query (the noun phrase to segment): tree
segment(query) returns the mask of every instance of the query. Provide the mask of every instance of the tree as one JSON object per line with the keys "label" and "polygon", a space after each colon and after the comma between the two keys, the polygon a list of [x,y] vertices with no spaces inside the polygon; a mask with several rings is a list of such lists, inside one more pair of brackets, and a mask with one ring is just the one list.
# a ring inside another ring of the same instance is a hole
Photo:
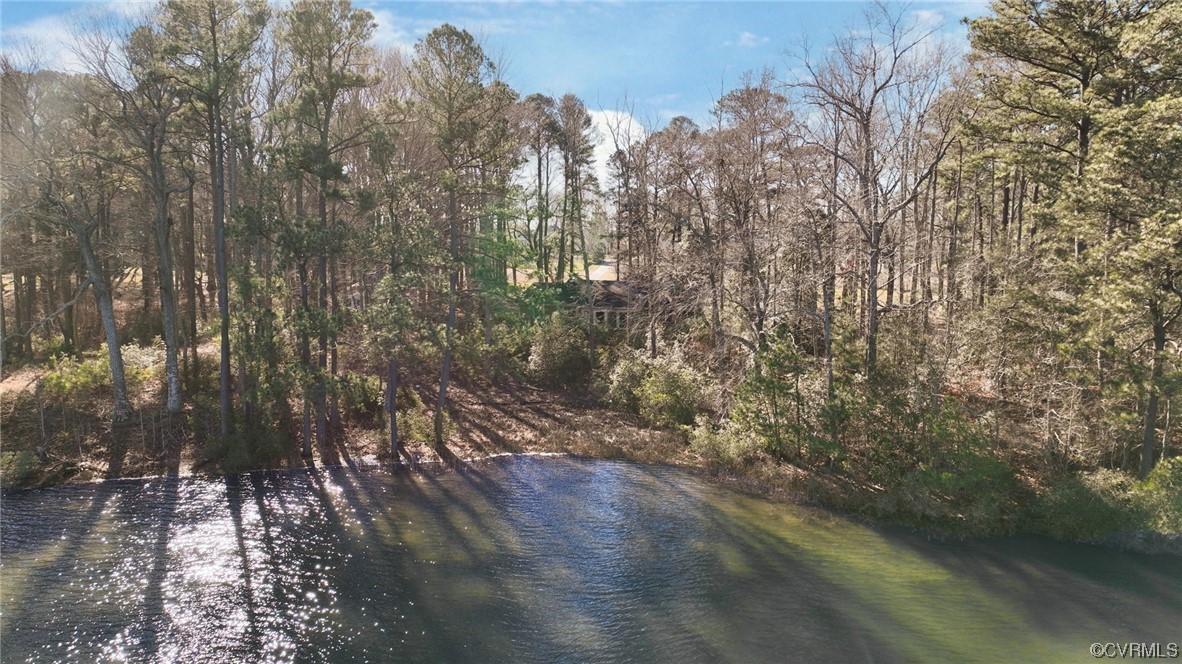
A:
{"label": "tree", "polygon": [[220,433],[223,440],[229,438],[231,422],[230,324],[226,242],[226,182],[225,178],[226,106],[236,87],[242,83],[245,66],[253,51],[268,17],[268,6],[261,0],[168,0],[163,7],[163,55],[176,84],[188,93],[187,98],[195,105],[203,120],[209,155],[212,198],[212,218],[220,326],[220,358],[219,373]]}
{"label": "tree", "polygon": [[513,100],[507,88],[496,85],[496,68],[469,33],[446,24],[434,30],[415,46],[416,57],[410,68],[411,86],[416,95],[413,110],[416,118],[431,128],[443,167],[437,183],[444,195],[449,262],[448,302],[438,396],[434,417],[435,449],[446,460],[455,460],[443,439],[443,427],[454,348],[460,275],[464,260],[461,237],[465,220],[460,198],[471,193],[481,171],[494,167],[504,156],[503,150],[508,128],[504,116]]}
{"label": "tree", "polygon": [[551,156],[559,135],[559,129],[554,98],[536,93],[525,98],[521,104],[526,142],[533,156],[536,175],[534,183],[536,203],[533,209],[534,228],[529,227],[527,214],[527,226],[525,230],[525,240],[534,256],[538,281],[545,281],[549,278],[550,264],[547,240],[552,213],[550,200]]}
{"label": "tree", "polygon": [[1145,399],[1139,472],[1143,480],[1155,465],[1154,450],[1161,398],[1170,394],[1174,381],[1166,379],[1167,347],[1182,313],[1182,165],[1182,96],[1175,93],[1133,108],[1123,108],[1097,115],[1105,128],[1096,133],[1092,160],[1084,174],[1087,185],[1075,234],[1089,244],[1084,265],[1087,316],[1101,344],[1110,339],[1127,339],[1125,352],[1132,356],[1142,355],[1148,345],[1148,374],[1141,387]]}
{"label": "tree", "polygon": [[[930,30],[923,30],[880,4],[866,12],[866,29],[839,39],[824,63],[815,62],[805,53],[804,62],[809,77],[799,85],[806,101],[818,110],[809,141],[835,158],[840,171],[831,182],[828,194],[836,201],[843,217],[854,224],[866,249],[864,289],[866,330],[865,371],[873,377],[877,358],[880,306],[880,277],[887,230],[923,191],[950,143],[955,125],[957,101],[944,93],[949,77],[949,59],[939,44],[932,43]],[[825,130],[836,116],[839,132],[829,135],[835,142],[824,141]]]}
{"label": "tree", "polygon": [[[28,149],[33,160],[26,171],[5,179],[8,186],[34,195],[21,201],[16,210],[39,223],[67,232],[75,239],[87,276],[67,306],[72,306],[89,287],[94,293],[106,344],[113,389],[113,421],[126,420],[132,409],[129,398],[109,275],[95,240],[96,233],[110,222],[111,201],[119,185],[119,177],[106,161],[95,156],[112,150],[108,120],[119,102],[108,96],[96,98],[85,91],[87,81],[50,72],[21,73],[5,60],[3,70],[5,92],[38,88],[40,109],[25,113],[30,123],[19,128],[8,124],[5,133],[30,131],[33,135],[14,136]],[[6,117],[16,104],[29,103],[29,99],[14,99],[6,93],[4,103]],[[14,84],[13,78],[30,77],[27,86]],[[4,214],[5,228],[14,215],[10,207]],[[103,112],[94,112],[95,103],[103,104]]]}
{"label": "tree", "polygon": [[[1179,62],[1172,49],[1158,49],[1157,44],[1175,42],[1182,34],[1182,16],[1174,3],[1152,1],[1135,3],[1018,0],[994,3],[995,15],[971,22],[970,33],[976,59],[985,65],[982,86],[995,112],[977,129],[989,139],[1036,159],[1046,193],[1034,209],[1047,228],[1037,249],[1039,259],[1052,269],[1048,291],[1070,293],[1076,308],[1074,320],[1085,334],[1063,345],[1090,365],[1088,380],[1120,402],[1120,385],[1137,384],[1143,396],[1139,472],[1143,478],[1152,469],[1159,402],[1168,385],[1163,351],[1178,317],[1176,226],[1177,140]],[[1133,359],[1151,347],[1144,379]],[[1072,170],[1059,166],[1069,156]]]}
{"label": "tree", "polygon": [[157,26],[143,25],[132,30],[118,43],[98,33],[91,33],[88,52],[89,80],[99,98],[92,104],[93,112],[104,116],[113,133],[117,134],[130,152],[119,150],[110,155],[95,154],[132,171],[146,184],[152,200],[154,215],[152,227],[157,251],[157,276],[159,285],[165,349],[166,411],[174,414],[181,411],[180,380],[178,362],[177,316],[171,234],[173,222],[170,210],[170,196],[192,187],[192,177],[182,177],[176,173],[185,163],[178,151],[175,118],[184,101],[169,79],[162,60],[161,34]]}
{"label": "tree", "polygon": [[333,324],[328,309],[329,288],[328,269],[330,255],[338,252],[340,230],[330,223],[329,202],[346,198],[339,185],[348,179],[339,158],[341,153],[364,142],[367,132],[366,122],[347,127],[341,125],[341,106],[347,95],[372,83],[368,70],[372,61],[372,51],[367,44],[374,29],[373,16],[367,11],[353,8],[348,0],[300,0],[283,14],[281,40],[292,60],[292,76],[296,91],[290,112],[293,119],[302,129],[296,131],[304,140],[292,146],[295,167],[311,176],[316,183],[316,204],[318,225],[310,239],[317,257],[317,276],[319,283],[319,368],[314,392],[317,442],[322,448],[326,443],[329,426],[327,412],[329,338]]}
{"label": "tree", "polygon": [[720,209],[730,222],[739,247],[738,261],[740,277],[735,283],[736,292],[731,299],[742,314],[751,335],[743,340],[753,350],[763,350],[767,345],[767,332],[773,313],[781,271],[777,265],[786,236],[783,226],[784,164],[795,159],[788,136],[793,133],[793,121],[787,98],[772,90],[771,72],[765,72],[758,82],[748,79],[745,85],[725,95],[716,105],[714,112],[718,117],[720,127],[714,139],[718,144],[718,193]]}
{"label": "tree", "polygon": [[590,364],[595,366],[594,311],[594,291],[589,276],[590,268],[585,229],[586,221],[584,214],[586,189],[593,184],[588,181],[587,170],[591,162],[594,146],[594,139],[592,122],[584,104],[573,93],[561,97],[558,108],[558,146],[563,158],[564,194],[559,240],[557,275],[558,284],[563,282],[565,241],[568,227],[570,231],[570,264],[573,273],[575,231],[577,231],[581,250],[584,270],[584,279]]}

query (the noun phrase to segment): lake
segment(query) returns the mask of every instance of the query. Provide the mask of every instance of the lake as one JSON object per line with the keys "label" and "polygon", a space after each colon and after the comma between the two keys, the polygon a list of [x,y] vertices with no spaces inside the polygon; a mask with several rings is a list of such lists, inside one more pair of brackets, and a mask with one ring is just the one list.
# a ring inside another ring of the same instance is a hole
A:
{"label": "lake", "polygon": [[456,472],[415,474],[351,468],[259,473],[228,479],[160,478],[75,485],[7,495],[0,508],[0,658],[5,662],[115,661],[238,662],[941,662],[1091,662],[1090,643],[1159,643],[1182,642],[1182,557],[1151,556],[1031,537],[943,541],[912,530],[864,525],[829,512],[745,495],[686,470],[621,462],[555,457],[505,457]]}

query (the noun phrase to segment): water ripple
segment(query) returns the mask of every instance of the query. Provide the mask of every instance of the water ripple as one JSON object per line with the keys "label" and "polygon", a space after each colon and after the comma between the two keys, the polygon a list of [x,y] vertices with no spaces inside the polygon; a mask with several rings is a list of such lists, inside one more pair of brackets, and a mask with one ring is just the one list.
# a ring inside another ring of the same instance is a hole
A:
{"label": "water ripple", "polygon": [[0,516],[0,638],[5,662],[314,662],[369,661],[529,662],[990,661],[1081,658],[1091,640],[1168,641],[1182,611],[1182,585],[1177,558],[1137,556],[1034,539],[934,544],[912,533],[863,527],[820,512],[734,494],[680,470],[604,461],[507,457],[460,473],[427,477],[341,469],[256,474],[222,481],[164,478],[57,488],[6,496]]}

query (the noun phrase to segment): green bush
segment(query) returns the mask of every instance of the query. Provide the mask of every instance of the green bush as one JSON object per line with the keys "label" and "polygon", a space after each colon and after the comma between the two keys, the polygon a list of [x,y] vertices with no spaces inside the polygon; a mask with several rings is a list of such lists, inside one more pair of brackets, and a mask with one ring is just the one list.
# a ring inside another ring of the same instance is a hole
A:
{"label": "green bush", "polygon": [[1115,533],[1150,529],[1162,532],[1182,532],[1182,456],[1162,460],[1143,482],[1138,482],[1126,473],[1109,469],[1101,469],[1065,477],[1056,482],[1032,504],[1030,519],[1033,528],[1059,538],[1073,540],[1093,540]]}
{"label": "green bush", "polygon": [[[530,335],[530,326],[523,324],[519,327],[497,321],[492,327],[492,344],[488,343],[483,323],[459,335],[456,345],[456,368],[471,377],[482,376],[494,381],[503,380],[520,380],[525,374],[526,364],[535,335]],[[488,375],[484,376],[487,368]]]}
{"label": "green bush", "polygon": [[225,441],[218,440],[210,445],[209,452],[211,458],[216,459],[221,470],[227,474],[233,475],[258,469],[277,467],[291,450],[292,442],[284,431],[276,427],[256,426],[233,434]]}
{"label": "green bush", "polygon": [[690,432],[689,436],[691,451],[719,465],[733,467],[745,465],[752,462],[758,458],[762,447],[759,437],[736,421],[729,419],[724,419],[720,425],[716,425],[705,416],[700,415],[696,418],[694,427]]}
{"label": "green bush", "polygon": [[[41,378],[41,388],[46,399],[52,402],[67,403],[108,390],[112,387],[109,357],[105,347],[98,352],[81,360],[68,356],[58,357],[51,360],[51,369]],[[164,362],[164,350],[162,341],[158,339],[151,345],[142,347],[134,344],[127,344],[120,348],[124,363],[124,372],[129,392],[133,393],[142,384],[162,374]]]}
{"label": "green bush", "polygon": [[7,487],[23,486],[29,483],[36,475],[40,469],[40,465],[36,456],[33,452],[28,450],[16,452],[6,451],[0,453],[0,486]]}
{"label": "green bush", "polygon": [[607,399],[614,407],[639,414],[652,424],[659,426],[691,425],[699,413],[708,407],[706,382],[702,375],[685,362],[679,348],[674,348],[669,354],[653,359],[638,351],[626,351],[619,358],[608,375]]}
{"label": "green bush", "polygon": [[[414,390],[407,388],[398,389],[397,402],[398,432],[401,443],[418,442],[430,444],[433,440],[434,434],[434,423],[432,415],[419,396]],[[444,436],[449,437],[454,431],[453,424],[449,416],[445,412],[444,417]],[[389,431],[387,422],[385,431]]]}
{"label": "green bush", "polygon": [[1009,529],[1009,522],[1014,510],[1017,485],[1012,469],[1000,460],[978,450],[960,450],[944,455],[939,466],[922,466],[913,474],[929,500],[939,507],[927,511],[958,522],[976,532],[992,532]]}
{"label": "green bush", "polygon": [[383,393],[378,378],[350,372],[337,378],[335,388],[339,397],[341,408],[348,413],[374,418],[381,412]]}
{"label": "green bush", "polygon": [[1135,481],[1126,474],[1111,469],[1101,469],[1066,477],[1053,484],[1046,493],[1037,499],[1032,507],[1031,524],[1037,530],[1062,539],[1073,540],[1091,540],[1113,533],[1140,529],[1148,526],[1148,516],[1134,499]]}
{"label": "green bush", "polygon": [[649,373],[648,358],[640,352],[627,348],[613,366],[608,375],[607,402],[617,409],[639,414],[640,410],[636,393]]}
{"label": "green bush", "polygon": [[1135,489],[1135,501],[1147,515],[1151,526],[1156,530],[1163,532],[1182,532],[1182,456],[1162,460],[1142,483]]}
{"label": "green bush", "polygon": [[105,353],[101,356],[80,361],[71,357],[62,358],[52,362],[52,367],[41,379],[43,394],[49,401],[64,403],[75,400],[81,395],[111,387],[111,379],[108,360]]}
{"label": "green bush", "polygon": [[648,373],[636,389],[635,395],[640,414],[651,423],[662,426],[690,425],[705,405],[705,383],[700,374],[681,361],[680,357],[659,357],[648,362]]}
{"label": "green bush", "polygon": [[555,387],[579,384],[587,381],[591,371],[591,366],[586,343],[586,332],[555,312],[547,321],[536,328],[531,347],[527,369],[529,378],[538,384]]}

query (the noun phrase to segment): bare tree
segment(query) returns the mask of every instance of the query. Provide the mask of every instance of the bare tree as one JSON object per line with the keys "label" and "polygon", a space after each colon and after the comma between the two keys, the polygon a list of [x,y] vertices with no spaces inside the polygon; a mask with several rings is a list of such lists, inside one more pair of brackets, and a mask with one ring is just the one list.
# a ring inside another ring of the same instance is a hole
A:
{"label": "bare tree", "polygon": [[[836,162],[835,177],[826,186],[842,217],[855,225],[865,250],[866,373],[872,377],[877,359],[880,308],[879,288],[887,231],[921,193],[947,150],[955,124],[955,104],[945,95],[951,71],[951,60],[945,46],[934,38],[935,28],[925,28],[904,18],[904,13],[879,3],[866,11],[864,28],[839,39],[823,60],[817,62],[805,48],[801,56],[808,76],[794,86],[814,112],[806,141],[826,151]],[[831,130],[835,117],[837,130]]]}
{"label": "bare tree", "polygon": [[90,88],[100,97],[89,104],[94,113],[104,118],[114,135],[118,136],[124,149],[107,152],[92,152],[92,157],[109,161],[136,174],[146,185],[152,200],[154,215],[152,226],[157,253],[157,276],[159,285],[166,359],[165,370],[167,391],[166,410],[171,413],[181,412],[181,401],[178,356],[177,319],[171,234],[173,222],[170,213],[170,196],[192,188],[192,174],[178,172],[186,163],[178,152],[175,117],[184,102],[164,68],[161,52],[161,36],[158,27],[142,25],[121,36],[102,31],[90,31],[82,42],[88,66]]}

